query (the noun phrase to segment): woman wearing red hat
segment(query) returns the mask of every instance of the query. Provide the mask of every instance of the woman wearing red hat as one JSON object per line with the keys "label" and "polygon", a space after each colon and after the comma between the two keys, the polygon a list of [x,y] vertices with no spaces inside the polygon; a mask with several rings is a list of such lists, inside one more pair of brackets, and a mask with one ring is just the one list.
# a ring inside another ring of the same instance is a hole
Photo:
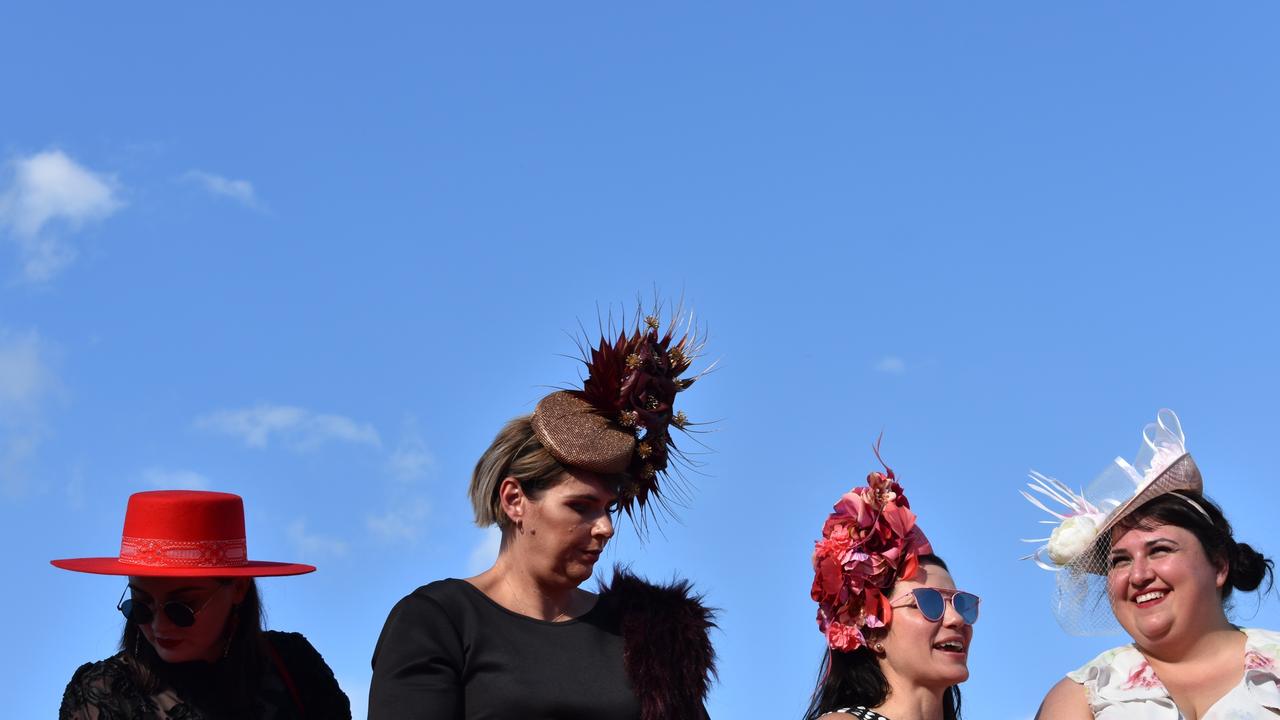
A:
{"label": "woman wearing red hat", "polygon": [[581,390],[554,392],[541,400],[534,413],[508,422],[476,465],[469,492],[479,526],[498,525],[503,535],[495,565],[473,578],[436,581],[403,598],[391,612],[374,653],[369,709],[370,720],[461,720],[507,718],[526,720],[699,720],[706,717],[703,703],[713,671],[713,655],[708,637],[712,613],[689,595],[687,582],[658,588],[620,570],[598,594],[581,589],[614,532],[618,510],[641,516],[647,503],[660,499],[658,484],[675,449],[668,431],[686,427],[688,418],[672,409],[676,394],[694,382],[680,378],[697,350],[695,338],[659,334],[657,318],[650,316],[612,342],[604,341],[584,360],[589,374]]}
{"label": "woman wearing red hat", "polygon": [[117,606],[126,619],[119,653],[106,660],[80,666],[65,690],[59,719],[211,720],[225,718],[351,718],[349,703],[323,659],[301,634],[262,630],[262,610],[254,577],[294,575],[315,571],[310,565],[248,560],[242,499],[233,494],[192,491],[158,491],[133,494],[129,499],[119,557],[54,560],[52,564],[66,570],[129,577]]}

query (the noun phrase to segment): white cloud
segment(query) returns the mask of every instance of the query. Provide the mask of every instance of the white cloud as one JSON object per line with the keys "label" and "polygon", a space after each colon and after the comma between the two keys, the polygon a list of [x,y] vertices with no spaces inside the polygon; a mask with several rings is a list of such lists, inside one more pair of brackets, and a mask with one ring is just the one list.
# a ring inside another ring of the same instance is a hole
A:
{"label": "white cloud", "polygon": [[26,483],[25,465],[34,455],[46,432],[44,424],[44,408],[48,399],[61,391],[58,381],[51,368],[51,350],[36,332],[12,333],[0,328],[0,491],[11,497],[22,494]]}
{"label": "white cloud", "polygon": [[144,484],[157,489],[207,490],[210,486],[208,479],[201,474],[188,470],[173,470],[153,467],[142,470],[141,479]]}
{"label": "white cloud", "polygon": [[307,532],[305,520],[300,518],[290,524],[287,530],[288,537],[305,559],[314,559],[324,557],[345,557],[349,551],[349,547],[346,541]]}
{"label": "white cloud", "polygon": [[370,532],[380,539],[389,542],[407,541],[411,543],[420,537],[423,525],[429,511],[429,504],[422,498],[402,499],[386,512],[378,515],[370,515],[366,517],[366,525]]}
{"label": "white cloud", "polygon": [[57,381],[49,367],[49,349],[36,332],[10,333],[0,328],[0,422],[37,411],[43,400],[57,389]]}
{"label": "white cloud", "polygon": [[427,448],[426,444],[417,432],[415,423],[409,420],[395,449],[387,458],[387,468],[396,479],[407,482],[416,480],[423,477],[434,463],[434,458]]}
{"label": "white cloud", "polygon": [[260,207],[253,185],[248,180],[237,180],[198,170],[192,170],[183,175],[184,179],[201,185],[204,189],[212,194],[233,199],[248,207],[256,209]]}
{"label": "white cloud", "polygon": [[381,447],[381,439],[372,424],[357,422],[344,416],[317,413],[295,406],[260,404],[251,408],[219,411],[196,418],[196,427],[240,438],[249,447],[266,448],[274,437],[297,451],[312,450],[325,443],[333,441]]}
{"label": "white cloud", "polygon": [[906,363],[902,358],[894,356],[884,356],[875,366],[876,371],[888,374],[901,375],[906,373]]}
{"label": "white cloud", "polygon": [[501,542],[501,532],[495,525],[483,530],[483,535],[480,541],[472,550],[468,559],[468,571],[473,575],[482,572],[492,565],[498,554]]}
{"label": "white cloud", "polygon": [[25,276],[29,281],[38,282],[50,279],[75,259],[77,250],[50,228],[59,224],[74,232],[89,222],[105,219],[122,206],[114,178],[93,172],[80,165],[60,150],[49,150],[11,161],[12,181],[0,194],[0,227],[8,227],[17,245]]}

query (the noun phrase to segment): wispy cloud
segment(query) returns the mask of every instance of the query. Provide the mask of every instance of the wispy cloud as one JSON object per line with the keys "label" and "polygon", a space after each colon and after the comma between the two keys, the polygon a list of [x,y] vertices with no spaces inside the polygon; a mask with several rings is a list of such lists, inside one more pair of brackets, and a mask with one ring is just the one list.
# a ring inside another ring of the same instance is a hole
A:
{"label": "wispy cloud", "polygon": [[896,356],[885,356],[878,361],[874,368],[876,371],[888,374],[899,375],[905,374],[907,369],[905,361],[901,358]]}
{"label": "wispy cloud", "polygon": [[387,458],[387,468],[395,479],[406,482],[417,480],[425,476],[434,463],[434,457],[429,451],[425,442],[418,432],[416,424],[410,419],[406,423],[396,447]]}
{"label": "wispy cloud", "polygon": [[0,327],[0,491],[10,497],[21,495],[26,485],[25,465],[34,455],[46,432],[44,421],[44,410],[48,400],[60,392],[60,385],[51,368],[51,348],[36,332],[13,333]]}
{"label": "wispy cloud", "polygon": [[484,529],[482,538],[472,550],[469,555],[468,562],[468,571],[472,574],[478,574],[491,566],[498,555],[501,541],[501,532],[496,526]]}
{"label": "wispy cloud", "polygon": [[318,413],[300,407],[284,405],[260,404],[253,407],[234,410],[221,410],[196,418],[195,425],[202,429],[239,438],[249,447],[266,448],[274,439],[297,451],[308,451],[330,442],[340,442],[381,447],[380,435],[371,424],[361,423],[341,415]]}
{"label": "wispy cloud", "polygon": [[206,490],[210,488],[210,483],[204,475],[190,470],[179,469],[175,470],[156,467],[151,467],[142,471],[140,476],[143,483],[153,488],[160,489]]}
{"label": "wispy cloud", "polygon": [[9,162],[11,178],[0,194],[0,228],[6,228],[17,246],[25,278],[33,283],[49,280],[73,261],[78,252],[61,234],[78,230],[87,223],[104,219],[123,206],[115,178],[86,169],[60,150],[48,150],[32,155],[13,159]]}
{"label": "wispy cloud", "polygon": [[251,182],[244,180],[233,179],[200,170],[190,170],[181,177],[185,180],[197,184],[211,194],[232,199],[250,208],[261,209],[261,205]]}
{"label": "wispy cloud", "polygon": [[366,516],[366,527],[378,539],[389,542],[414,542],[421,536],[424,523],[429,511],[429,505],[424,498],[404,498],[384,513]]}
{"label": "wispy cloud", "polygon": [[308,532],[305,519],[299,518],[290,524],[287,530],[288,536],[304,559],[314,559],[326,557],[345,557],[349,551],[349,546],[347,542],[342,540]]}

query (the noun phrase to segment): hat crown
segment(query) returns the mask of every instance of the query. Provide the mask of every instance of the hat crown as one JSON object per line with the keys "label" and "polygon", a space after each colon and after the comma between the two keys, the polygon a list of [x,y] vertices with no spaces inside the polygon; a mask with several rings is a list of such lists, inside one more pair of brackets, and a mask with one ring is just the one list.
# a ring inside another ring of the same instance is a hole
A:
{"label": "hat crown", "polygon": [[222,492],[177,490],[161,490],[136,493],[129,498],[122,536],[142,539],[192,542],[238,540],[244,542],[245,536],[243,501],[240,496]]}

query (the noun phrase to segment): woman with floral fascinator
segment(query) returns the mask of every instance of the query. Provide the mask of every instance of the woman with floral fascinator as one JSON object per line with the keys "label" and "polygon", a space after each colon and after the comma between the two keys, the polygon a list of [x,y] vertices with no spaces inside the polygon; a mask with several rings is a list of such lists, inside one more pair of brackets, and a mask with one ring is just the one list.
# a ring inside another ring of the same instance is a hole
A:
{"label": "woman with floral fascinator", "polygon": [[1082,492],[1033,471],[1031,487],[1039,496],[1023,493],[1032,503],[1054,515],[1052,535],[1028,558],[1056,573],[1055,616],[1069,633],[1086,635],[1122,628],[1133,642],[1107,651],[1067,675],[1048,693],[1037,717],[1046,719],[1157,720],[1214,720],[1257,719],[1280,716],[1280,632],[1236,627],[1226,615],[1233,590],[1254,591],[1271,575],[1272,562],[1249,545],[1237,541],[1221,509],[1203,494],[1202,474],[1186,448],[1181,424],[1174,412],[1163,409],[1143,432],[1143,444],[1134,463],[1118,457]]}
{"label": "woman with floral fascinator", "polygon": [[349,702],[326,663],[302,635],[262,630],[262,607],[255,577],[298,575],[316,570],[311,565],[249,560],[245,538],[243,502],[239,496],[227,493],[171,490],[136,493],[129,498],[118,557],[54,560],[52,565],[71,571],[129,577],[116,609],[126,618],[119,653],[105,660],[80,666],[67,686],[59,714],[60,720],[301,720],[350,720]]}
{"label": "woman with floral fascinator", "polygon": [[818,627],[826,637],[828,648],[805,720],[851,718],[863,720],[953,720],[960,717],[960,683],[968,678],[967,658],[979,606],[979,597],[959,589],[923,533],[892,470],[885,466],[885,473],[871,472],[864,487],[855,488],[842,496],[827,519],[813,555],[815,577],[811,592],[818,605]]}
{"label": "woman with floral fascinator", "polygon": [[684,376],[700,347],[697,337],[660,331],[659,319],[651,314],[614,339],[606,337],[583,359],[588,375],[580,389],[553,392],[542,399],[532,414],[509,421],[478,461],[468,490],[478,526],[498,525],[502,543],[493,567],[471,578],[438,580],[414,591],[393,607],[374,652],[369,712],[370,720],[470,720],[507,718],[523,720],[697,720],[706,717],[703,703],[714,669],[708,633],[713,617],[683,582],[659,588],[616,568],[612,581],[593,594],[579,586],[591,577],[621,511],[640,521],[661,495],[676,450],[671,432],[687,428],[687,417],[673,407],[678,394],[695,380]]}

